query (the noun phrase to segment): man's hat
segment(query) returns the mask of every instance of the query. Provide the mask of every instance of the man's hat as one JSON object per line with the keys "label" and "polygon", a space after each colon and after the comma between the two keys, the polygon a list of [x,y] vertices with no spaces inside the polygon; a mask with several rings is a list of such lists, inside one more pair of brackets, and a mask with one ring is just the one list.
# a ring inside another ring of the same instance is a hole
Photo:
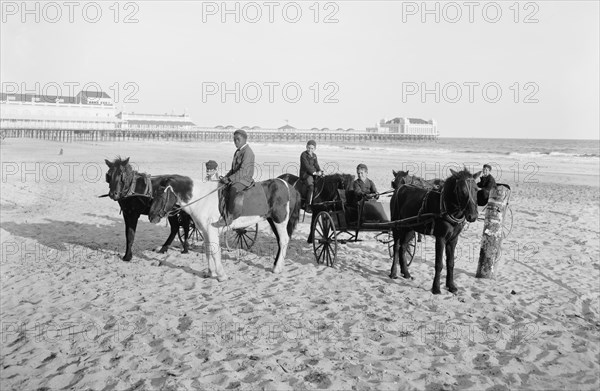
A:
{"label": "man's hat", "polygon": [[242,129],[239,129],[234,132],[234,135],[238,134],[244,138],[245,139],[247,139],[247,135],[246,131]]}
{"label": "man's hat", "polygon": [[313,145],[316,149],[316,141],[311,139],[311,141],[310,139],[307,143],[307,147],[309,145]]}
{"label": "man's hat", "polygon": [[357,171],[361,170],[365,169],[364,170],[368,171],[368,169],[366,165],[367,164],[361,163],[356,167]]}
{"label": "man's hat", "polygon": [[486,166],[491,172],[492,168],[491,165],[487,164],[484,164],[483,167],[485,170]]}
{"label": "man's hat", "polygon": [[205,163],[206,165],[207,170],[213,170],[218,168],[218,166],[217,162],[213,160],[209,160],[209,161]]}

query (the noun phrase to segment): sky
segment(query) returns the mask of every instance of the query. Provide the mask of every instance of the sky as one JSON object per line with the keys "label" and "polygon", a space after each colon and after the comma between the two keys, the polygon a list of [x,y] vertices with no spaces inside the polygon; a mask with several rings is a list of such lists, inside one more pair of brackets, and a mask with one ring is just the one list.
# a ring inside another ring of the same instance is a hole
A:
{"label": "sky", "polygon": [[498,1],[494,2],[350,1],[225,1],[125,1],[41,2],[1,1],[0,76],[3,92],[35,92],[66,95],[79,92],[83,86],[106,91],[115,101],[119,110],[140,113],[188,113],[199,126],[244,126],[279,127],[287,123],[298,128],[362,129],[373,126],[382,118],[411,117],[435,120],[441,137],[598,139],[600,135],[599,109],[600,105],[600,1]]}

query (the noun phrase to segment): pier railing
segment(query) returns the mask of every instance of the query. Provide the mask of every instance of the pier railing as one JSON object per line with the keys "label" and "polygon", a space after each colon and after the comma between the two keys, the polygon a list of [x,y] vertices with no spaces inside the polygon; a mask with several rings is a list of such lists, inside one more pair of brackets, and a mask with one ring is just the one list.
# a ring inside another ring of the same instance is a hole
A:
{"label": "pier railing", "polygon": [[[193,130],[163,129],[159,131],[149,130],[101,129],[71,129],[47,128],[43,129],[27,128],[3,127],[0,131],[1,138],[30,138],[64,142],[95,141],[131,141],[135,140],[164,141],[194,141],[215,142],[228,141],[232,140],[233,129],[198,128]],[[248,130],[249,142],[274,143],[303,143],[310,139],[325,143],[336,144],[384,143],[429,141],[436,140],[438,135],[359,132],[338,132],[306,131],[295,130],[291,131],[262,130]]]}

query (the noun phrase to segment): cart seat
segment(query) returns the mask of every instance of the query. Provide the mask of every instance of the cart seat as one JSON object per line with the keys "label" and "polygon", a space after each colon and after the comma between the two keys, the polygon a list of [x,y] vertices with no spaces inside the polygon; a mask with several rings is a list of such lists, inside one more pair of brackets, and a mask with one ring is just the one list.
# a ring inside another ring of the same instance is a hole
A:
{"label": "cart seat", "polygon": [[353,190],[347,190],[349,191],[339,189],[338,193],[343,204],[347,222],[357,222],[361,211],[362,211],[361,218],[361,224],[366,222],[370,223],[389,222],[387,215],[384,210],[383,205],[378,201],[373,199],[367,200],[362,199],[358,201],[354,201],[358,197],[355,197]]}
{"label": "cart seat", "polygon": [[382,203],[376,200],[373,199],[365,201],[363,207],[362,222],[368,223],[372,223],[389,222],[387,215],[384,210]]}

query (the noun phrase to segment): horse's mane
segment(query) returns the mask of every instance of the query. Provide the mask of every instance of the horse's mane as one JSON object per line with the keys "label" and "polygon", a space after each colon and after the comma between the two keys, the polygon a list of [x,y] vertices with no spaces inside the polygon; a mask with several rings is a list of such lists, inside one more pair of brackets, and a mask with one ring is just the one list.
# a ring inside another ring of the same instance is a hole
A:
{"label": "horse's mane", "polygon": [[[396,182],[402,180],[404,184],[414,185],[419,186],[425,188],[431,188],[438,189],[442,187],[445,181],[441,179],[437,179],[427,180],[417,176],[409,174],[409,171],[394,171],[394,179],[392,182],[392,187],[397,188]],[[410,182],[407,180],[410,179]]]}
{"label": "horse's mane", "polygon": [[125,159],[120,156],[117,156],[112,163],[112,165],[116,167],[117,166],[122,167],[122,168],[125,172],[129,173],[133,171],[133,169],[130,163],[129,162],[129,158],[125,158]]}
{"label": "horse's mane", "polygon": [[325,184],[329,184],[333,183],[337,184],[342,183],[344,187],[346,190],[350,189],[355,178],[354,175],[350,174],[340,173],[334,173],[336,174],[325,175],[323,178]]}
{"label": "horse's mane", "polygon": [[472,178],[472,174],[470,173],[466,167],[461,171],[456,171],[447,178],[443,186],[443,188],[445,192],[449,191],[455,187],[457,181],[462,179],[465,180]]}

